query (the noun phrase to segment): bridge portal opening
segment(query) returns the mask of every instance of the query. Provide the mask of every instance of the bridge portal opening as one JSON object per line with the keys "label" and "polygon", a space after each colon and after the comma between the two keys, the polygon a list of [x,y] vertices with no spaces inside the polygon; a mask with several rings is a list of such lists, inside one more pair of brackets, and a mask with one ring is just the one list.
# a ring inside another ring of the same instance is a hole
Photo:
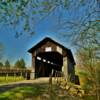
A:
{"label": "bridge portal opening", "polygon": [[[57,71],[62,71],[63,61],[63,55],[59,54],[61,53],[55,52],[42,52],[44,53],[40,53],[36,55],[35,60],[35,76],[36,78],[41,77],[50,77],[48,76],[52,73],[52,69]],[[55,73],[55,72],[54,70],[53,76]]]}

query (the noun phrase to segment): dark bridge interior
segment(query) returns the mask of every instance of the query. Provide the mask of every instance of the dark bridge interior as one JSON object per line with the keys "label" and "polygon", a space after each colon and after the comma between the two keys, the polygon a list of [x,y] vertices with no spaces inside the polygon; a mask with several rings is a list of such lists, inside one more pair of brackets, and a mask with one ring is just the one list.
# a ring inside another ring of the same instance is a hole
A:
{"label": "dark bridge interior", "polygon": [[35,67],[36,75],[34,76],[39,77],[49,77],[50,73],[51,75],[52,69],[59,71],[61,71],[63,63],[63,57],[60,53],[56,52],[45,52],[37,54],[37,55],[35,59]]}

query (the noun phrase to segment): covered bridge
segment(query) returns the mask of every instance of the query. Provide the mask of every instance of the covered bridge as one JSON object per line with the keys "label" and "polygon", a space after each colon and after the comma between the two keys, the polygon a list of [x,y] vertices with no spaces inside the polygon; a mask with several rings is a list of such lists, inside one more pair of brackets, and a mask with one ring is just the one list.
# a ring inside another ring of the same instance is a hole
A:
{"label": "covered bridge", "polygon": [[74,81],[75,79],[75,69],[74,67],[75,63],[71,50],[65,47],[59,43],[48,37],[45,38],[37,44],[27,51],[32,54],[32,66],[31,79],[34,79],[40,77],[49,77],[50,73],[51,75],[52,69],[56,71],[60,71],[64,73],[65,78],[68,78],[70,76],[71,81]]}

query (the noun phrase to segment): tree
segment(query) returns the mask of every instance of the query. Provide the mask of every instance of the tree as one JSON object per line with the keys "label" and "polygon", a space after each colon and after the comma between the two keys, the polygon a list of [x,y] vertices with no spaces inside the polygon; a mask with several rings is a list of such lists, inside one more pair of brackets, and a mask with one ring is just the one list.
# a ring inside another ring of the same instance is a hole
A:
{"label": "tree", "polygon": [[18,59],[15,63],[14,67],[17,68],[19,68],[20,64],[20,61]]}
{"label": "tree", "polygon": [[25,68],[25,63],[24,59],[20,59],[20,66],[21,68]]}
{"label": "tree", "polygon": [[5,66],[6,68],[10,68],[10,63],[7,59],[5,62]]}
{"label": "tree", "polygon": [[[16,37],[18,37],[24,33],[28,33],[29,34],[34,35],[35,31],[33,28],[38,20],[38,23],[42,20],[50,16],[50,15],[54,15],[54,14],[58,15],[57,20],[58,23],[56,27],[59,27],[55,30],[57,31],[58,29],[65,30],[66,30],[64,35],[69,36],[69,35],[73,35],[76,37],[78,37],[74,35],[80,35],[78,34],[81,32],[88,27],[89,26],[87,26],[90,21],[96,21],[100,19],[100,1],[98,0],[63,0],[16,0],[1,0],[0,3],[0,14],[1,12],[0,21],[3,23],[11,26],[15,28],[13,29],[17,29],[18,28],[20,23],[23,23],[22,28],[23,30],[21,31],[17,30],[16,33]],[[68,15],[72,17],[73,15],[72,16],[70,15],[72,12],[76,12],[74,14],[74,18],[73,18],[72,19],[67,17],[65,18],[67,19],[63,18],[63,16]],[[80,12],[80,9],[82,12],[85,11],[84,14],[81,13],[76,16],[75,16],[77,11],[78,12]],[[70,29],[72,31],[67,31]],[[78,18],[74,19],[76,17]],[[82,9],[83,8],[85,9]]]}
{"label": "tree", "polygon": [[4,63],[0,62],[0,68],[3,67],[3,64]]}
{"label": "tree", "polygon": [[99,43],[100,45],[99,34],[99,28],[100,26],[97,24],[99,23],[93,22],[91,24],[90,22],[90,27],[85,31],[84,31],[85,33],[80,34],[82,35],[79,41],[77,42],[80,48],[78,49],[77,53],[77,57],[80,67],[81,67],[80,74],[81,75],[86,78],[86,81],[83,83],[85,83],[83,88],[88,92],[86,93],[90,93],[95,94],[95,95],[97,98],[97,100],[99,100],[100,96],[99,97],[100,78],[99,80],[100,73],[99,63],[100,64],[99,58],[100,60],[100,55],[99,50],[100,46]]}
{"label": "tree", "polygon": [[79,63],[80,70],[79,75],[80,77],[86,79],[84,81],[84,85],[82,86],[83,88],[86,92],[86,93],[90,94],[89,93],[91,94],[91,92],[93,96],[93,93],[95,97],[96,95],[97,99],[98,100],[99,100],[100,96],[99,98],[99,93],[100,81],[100,77],[99,79],[100,73],[100,67],[99,69],[100,61],[99,60],[95,58],[94,54],[94,50],[90,48],[83,49],[82,47],[82,49],[78,51],[78,56],[77,60],[78,58],[80,65]]}
{"label": "tree", "polygon": [[15,68],[25,68],[25,63],[24,59],[19,59],[21,60],[17,60],[15,64]]}

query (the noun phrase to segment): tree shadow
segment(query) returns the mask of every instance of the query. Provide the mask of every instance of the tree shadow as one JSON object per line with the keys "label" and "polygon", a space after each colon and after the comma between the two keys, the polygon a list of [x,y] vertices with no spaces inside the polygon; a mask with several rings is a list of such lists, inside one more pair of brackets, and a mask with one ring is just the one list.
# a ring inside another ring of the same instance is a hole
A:
{"label": "tree shadow", "polygon": [[47,83],[18,83],[16,84],[12,84],[0,86],[0,94],[6,92],[10,90],[18,87],[29,86],[35,86],[39,87],[37,86],[47,85]]}

